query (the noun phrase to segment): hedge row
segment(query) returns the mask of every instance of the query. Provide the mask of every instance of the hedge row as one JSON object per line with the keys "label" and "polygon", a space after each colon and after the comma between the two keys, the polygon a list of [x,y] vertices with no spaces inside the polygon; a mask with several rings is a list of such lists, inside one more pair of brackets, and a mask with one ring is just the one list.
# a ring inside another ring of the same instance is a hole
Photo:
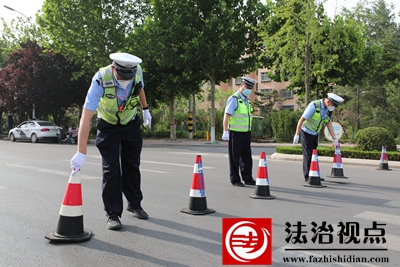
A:
{"label": "hedge row", "polygon": [[[362,151],[355,148],[341,147],[341,154],[343,158],[371,159],[372,160],[380,160],[381,155],[381,151]],[[276,153],[289,154],[295,154],[302,155],[302,148],[299,146],[276,146]],[[317,149],[319,156],[326,156],[333,157],[335,152],[334,147],[324,146],[319,146]],[[388,161],[400,161],[400,151],[387,151]]]}

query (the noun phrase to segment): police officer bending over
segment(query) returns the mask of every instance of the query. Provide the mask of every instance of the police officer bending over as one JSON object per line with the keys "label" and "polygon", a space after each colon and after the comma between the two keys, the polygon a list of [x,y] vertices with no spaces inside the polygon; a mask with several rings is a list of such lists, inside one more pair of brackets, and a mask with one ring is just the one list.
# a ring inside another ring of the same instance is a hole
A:
{"label": "police officer bending over", "polygon": [[298,122],[295,135],[293,141],[293,145],[299,142],[299,135],[301,135],[302,141],[303,167],[303,173],[305,181],[308,181],[313,149],[317,149],[318,143],[318,137],[319,133],[325,124],[326,124],[330,134],[332,136],[335,147],[339,145],[331,122],[333,109],[343,102],[343,98],[333,93],[328,93],[328,98],[316,100],[310,103],[305,110]]}
{"label": "police officer bending over", "polygon": [[113,60],[112,64],[100,69],[94,76],[86,97],[78,134],[78,150],[71,160],[72,175],[76,174],[81,168],[85,160],[87,152],[87,144],[90,128],[90,122],[97,109],[98,119],[96,145],[102,157],[103,178],[102,183],[102,197],[107,218],[106,227],[111,230],[117,230],[122,227],[119,217],[121,217],[123,209],[123,202],[122,193],[126,198],[128,203],[127,210],[133,213],[138,219],[147,219],[148,215],[142,208],[141,203],[143,196],[141,190],[140,158],[143,140],[140,126],[141,120],[137,113],[137,106],[140,102],[143,112],[144,126],[151,126],[151,115],[148,108],[145,93],[143,89],[144,85],[142,71],[140,64],[142,60],[135,56],[125,53],[113,53],[108,56]]}

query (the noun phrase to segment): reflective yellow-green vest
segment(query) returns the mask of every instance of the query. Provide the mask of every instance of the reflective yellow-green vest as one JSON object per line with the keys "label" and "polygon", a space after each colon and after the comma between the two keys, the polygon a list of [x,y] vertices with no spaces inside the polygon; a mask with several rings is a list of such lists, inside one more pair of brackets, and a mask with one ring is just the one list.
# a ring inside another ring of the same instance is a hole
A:
{"label": "reflective yellow-green vest", "polygon": [[229,118],[229,122],[228,129],[232,131],[241,132],[247,132],[251,131],[252,119],[253,108],[251,104],[250,100],[248,100],[248,107],[238,93],[236,93],[232,96],[236,99],[238,104],[237,108]]}
{"label": "reflective yellow-green vest", "polygon": [[330,121],[331,117],[331,112],[329,112],[327,117],[323,120],[322,121],[321,109],[322,101],[320,100],[315,100],[313,102],[315,106],[315,111],[312,116],[303,123],[303,126],[307,128],[309,130],[313,132],[319,133],[323,126]]}
{"label": "reflective yellow-green vest", "polygon": [[114,79],[112,71],[112,65],[109,65],[100,69],[99,72],[102,80],[102,84],[104,89],[104,93],[102,97],[98,106],[97,111],[100,117],[104,120],[110,124],[115,125],[119,122],[120,124],[125,125],[133,119],[137,112],[137,108],[136,107],[139,101],[138,92],[135,92],[135,85],[141,82],[141,66],[137,64],[137,71],[135,77],[135,81],[131,91],[132,91],[128,98],[126,100],[125,105],[118,106],[117,90],[117,86]]}

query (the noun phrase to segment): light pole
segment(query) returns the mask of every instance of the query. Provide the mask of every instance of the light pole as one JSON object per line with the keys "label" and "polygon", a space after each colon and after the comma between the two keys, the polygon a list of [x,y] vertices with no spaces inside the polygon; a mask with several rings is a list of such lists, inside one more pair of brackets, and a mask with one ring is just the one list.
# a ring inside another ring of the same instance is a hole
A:
{"label": "light pole", "polygon": [[24,17],[28,19],[28,17],[22,13],[8,6],[4,5],[3,6],[3,7],[15,12],[16,12],[24,16]]}
{"label": "light pole", "polygon": [[[31,23],[29,20],[29,19],[26,15],[21,12],[10,7],[5,5],[3,5],[3,7],[10,10],[18,13],[25,17],[27,20],[27,21]],[[32,119],[35,119],[35,104],[33,104],[32,113]]]}

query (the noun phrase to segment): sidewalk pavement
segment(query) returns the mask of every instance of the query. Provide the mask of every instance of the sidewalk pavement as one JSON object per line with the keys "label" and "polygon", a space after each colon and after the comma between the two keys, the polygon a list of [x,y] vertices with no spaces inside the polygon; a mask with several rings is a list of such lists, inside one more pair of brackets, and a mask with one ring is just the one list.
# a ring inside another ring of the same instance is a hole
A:
{"label": "sidewalk pavement", "polygon": [[[143,139],[143,146],[192,146],[215,147],[228,147],[228,141],[220,141],[218,140],[213,143],[209,142],[211,141],[201,140],[180,139],[176,140],[156,139]],[[371,166],[378,168],[380,163],[380,159],[375,160],[361,159],[342,158],[343,165]],[[272,159],[281,160],[302,161],[302,155],[284,154],[274,153],[268,157]],[[250,146],[260,148],[266,147],[273,148],[277,146],[292,146],[292,143],[273,143],[275,142],[264,143],[252,142]],[[333,163],[333,157],[319,156],[317,161],[325,163]],[[400,161],[389,161],[388,164],[390,169],[400,169]],[[8,139],[5,134],[0,135],[0,139]],[[89,144],[95,144],[95,139],[89,139]],[[352,146],[352,144],[341,144],[341,146]],[[400,150],[400,145],[398,145],[398,149]],[[302,146],[299,143],[298,146]]]}

